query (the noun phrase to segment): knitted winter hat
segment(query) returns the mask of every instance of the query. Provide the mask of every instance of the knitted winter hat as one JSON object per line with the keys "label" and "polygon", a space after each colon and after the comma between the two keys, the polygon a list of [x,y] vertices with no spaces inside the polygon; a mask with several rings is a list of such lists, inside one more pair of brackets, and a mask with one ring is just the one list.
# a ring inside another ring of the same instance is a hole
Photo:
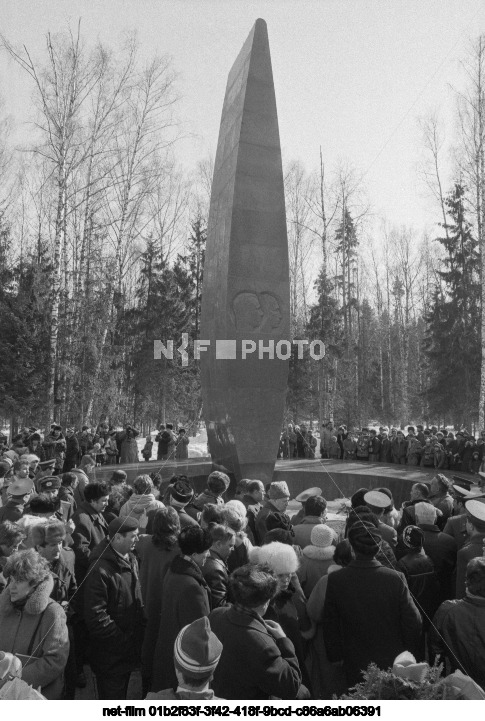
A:
{"label": "knitted winter hat", "polygon": [[222,653],[223,647],[216,635],[212,632],[208,618],[204,616],[183,628],[176,637],[174,648],[174,657],[176,664],[191,676],[205,676],[215,669]]}
{"label": "knitted winter hat", "polygon": [[278,481],[270,484],[269,493],[269,500],[276,500],[284,498],[290,498],[290,494],[289,489],[285,481]]}
{"label": "knitted winter hat", "polygon": [[311,545],[324,548],[331,546],[332,542],[334,538],[334,532],[328,525],[324,524],[318,524],[313,527],[311,533]]}
{"label": "knitted winter hat", "polygon": [[352,547],[357,553],[361,553],[367,555],[375,555],[380,547],[381,537],[375,525],[369,522],[358,520],[348,529],[348,538]]}

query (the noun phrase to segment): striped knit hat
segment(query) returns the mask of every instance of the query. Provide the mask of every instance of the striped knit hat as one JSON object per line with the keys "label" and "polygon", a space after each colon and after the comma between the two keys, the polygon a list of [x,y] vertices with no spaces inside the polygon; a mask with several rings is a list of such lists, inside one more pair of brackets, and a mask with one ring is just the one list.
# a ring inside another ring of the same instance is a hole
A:
{"label": "striped knit hat", "polygon": [[207,617],[202,617],[182,629],[177,636],[174,647],[174,658],[177,665],[191,676],[205,676],[215,669],[222,653],[223,646],[217,637],[211,630],[209,621]]}

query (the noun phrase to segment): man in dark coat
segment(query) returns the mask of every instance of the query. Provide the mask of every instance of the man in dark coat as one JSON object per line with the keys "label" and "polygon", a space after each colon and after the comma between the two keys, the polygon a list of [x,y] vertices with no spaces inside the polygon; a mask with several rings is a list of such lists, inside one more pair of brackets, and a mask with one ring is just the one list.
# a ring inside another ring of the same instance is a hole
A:
{"label": "man in dark coat", "polygon": [[94,482],[88,484],[84,489],[85,501],[80,503],[72,519],[75,527],[72,534],[74,551],[76,559],[75,567],[78,584],[82,582],[89,566],[91,553],[100,542],[106,538],[108,531],[108,526],[102,514],[108,503],[110,488],[105,482]]}
{"label": "man in dark coat", "polygon": [[268,530],[266,523],[267,517],[271,514],[278,513],[285,514],[290,498],[290,493],[286,481],[277,481],[271,483],[269,488],[268,497],[265,501],[256,519],[256,529],[257,537],[261,544]]}
{"label": "man in dark coat", "polygon": [[441,532],[436,522],[438,517],[436,508],[428,503],[420,503],[415,506],[416,525],[424,532],[424,540],[423,545],[425,553],[430,557],[433,562],[441,590],[441,601],[448,599],[453,597],[453,576],[456,564],[457,554],[457,548],[456,543],[452,537]]}
{"label": "man in dark coat", "polygon": [[258,546],[262,541],[257,535],[256,526],[256,519],[258,514],[262,507],[265,493],[264,484],[258,480],[257,480],[247,482],[247,486],[244,494],[241,500],[246,507],[248,528],[252,535],[252,542]]}
{"label": "man in dark coat", "polygon": [[62,441],[66,442],[61,431],[61,426],[57,424],[53,423],[51,427],[50,433],[46,436],[42,444],[44,451],[46,460],[49,460],[55,458],[56,450],[56,444]]}
{"label": "man in dark coat", "polygon": [[73,427],[66,429],[66,447],[64,464],[63,469],[63,474],[69,471],[77,465],[79,460],[79,455],[80,449],[79,442],[75,434],[75,430]]}
{"label": "man in dark coat", "polygon": [[284,699],[308,699],[308,691],[301,683],[301,673],[293,644],[287,637],[278,623],[262,619],[270,602],[276,594],[277,580],[267,567],[248,564],[235,570],[230,577],[230,591],[236,605],[215,609],[209,616],[211,628],[223,645],[222,655],[214,676],[213,686],[215,693],[227,699],[264,700],[273,697]]}
{"label": "man in dark coat", "polygon": [[205,580],[208,585],[210,594],[210,605],[212,610],[217,607],[226,605],[228,593],[228,577],[227,560],[234,548],[235,544],[235,532],[230,528],[220,524],[211,524],[209,531],[211,536],[212,542],[208,557],[205,562],[202,571]]}
{"label": "man in dark coat", "polygon": [[479,494],[469,491],[458,484],[453,484],[453,496],[454,500],[453,507],[453,516],[449,517],[444,527],[443,532],[453,537],[459,550],[469,541],[469,537],[467,529],[467,516],[465,503],[469,500],[484,498],[483,494]]}
{"label": "man in dark coat", "polygon": [[433,655],[448,659],[453,670],[459,669],[474,680],[480,687],[485,688],[485,558],[481,557],[469,561],[466,572],[466,597],[462,599],[445,601],[438,610],[433,620],[433,624],[430,631],[430,649]]}
{"label": "man in dark coat", "polygon": [[469,535],[469,540],[459,551],[457,557],[456,580],[456,598],[463,598],[466,594],[466,586],[465,581],[468,562],[474,558],[482,556],[485,545],[485,499],[478,499],[476,500],[469,500],[465,503],[465,507],[467,516],[467,528]]}
{"label": "man in dark coat", "polygon": [[180,630],[197,619],[210,613],[209,590],[202,574],[202,570],[212,544],[210,532],[197,526],[184,528],[179,535],[179,547],[182,555],[174,558],[165,576],[162,590],[160,624],[154,659],[152,678],[152,691],[159,691],[170,687],[175,688],[177,683],[173,658],[174,642]]}
{"label": "man in dark coat", "polygon": [[103,540],[92,553],[90,568],[85,580],[85,621],[89,632],[91,647],[90,655],[91,665],[96,676],[99,699],[125,699],[131,672],[140,664],[143,636],[146,622],[139,579],[137,560],[132,552],[138,537],[138,522],[130,517],[114,518],[108,528],[108,538]]}
{"label": "man in dark coat", "polygon": [[323,631],[328,658],[334,664],[342,661],[349,688],[362,680],[362,673],[372,661],[380,668],[385,669],[391,666],[396,656],[406,650],[416,654],[421,632],[421,616],[412,599],[403,574],[384,567],[375,559],[381,540],[379,533],[372,523],[365,521],[357,521],[349,528],[348,537],[356,557],[349,565],[337,572],[329,575],[323,614]]}

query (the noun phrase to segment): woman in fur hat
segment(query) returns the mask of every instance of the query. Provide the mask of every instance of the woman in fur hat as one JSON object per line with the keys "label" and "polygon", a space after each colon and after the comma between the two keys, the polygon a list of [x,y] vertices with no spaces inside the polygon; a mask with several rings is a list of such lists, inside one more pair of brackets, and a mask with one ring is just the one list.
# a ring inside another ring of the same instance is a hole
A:
{"label": "woman in fur hat", "polygon": [[298,569],[299,563],[297,555],[292,546],[281,542],[273,542],[261,547],[254,547],[250,554],[250,563],[267,564],[276,576],[278,583],[276,595],[269,605],[264,617],[266,619],[275,621],[280,624],[288,638],[292,641],[302,674],[303,683],[311,690],[311,685],[305,662],[305,643],[303,634],[310,630],[310,623],[306,614],[306,608],[297,595],[292,580]]}
{"label": "woman in fur hat", "polygon": [[63,675],[69,652],[69,644],[65,613],[61,606],[50,598],[54,584],[47,560],[42,558],[33,548],[12,554],[9,558],[4,569],[4,575],[10,582],[0,596],[0,648],[5,652],[10,652],[19,657],[23,664],[22,679],[34,688],[40,688],[42,694],[48,699],[62,699]]}

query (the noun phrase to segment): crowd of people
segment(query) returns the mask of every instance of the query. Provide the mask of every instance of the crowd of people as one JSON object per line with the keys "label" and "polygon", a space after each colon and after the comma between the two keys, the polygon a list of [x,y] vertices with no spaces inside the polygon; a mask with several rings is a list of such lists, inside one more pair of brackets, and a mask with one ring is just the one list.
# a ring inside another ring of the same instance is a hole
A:
{"label": "crowd of people", "polygon": [[[67,472],[76,467],[82,468],[90,478],[94,476],[94,470],[97,466],[136,463],[141,459],[136,438],[141,435],[139,430],[129,424],[122,430],[117,430],[104,421],[94,429],[85,425],[78,431],[73,427],[67,427],[64,432],[59,424],[53,422],[47,434],[34,427],[26,428],[14,435],[10,444],[7,435],[0,432],[0,454],[10,449],[18,455],[29,453],[38,457],[41,462],[55,460],[54,469],[56,473]],[[146,436],[141,452],[143,459],[148,462],[152,459],[154,443],[157,444],[157,460],[183,460],[188,458],[189,439],[185,428],[181,427],[175,432],[171,423],[160,425],[154,440],[150,434]]]}
{"label": "crowd of people", "polygon": [[477,439],[465,429],[454,432],[434,426],[426,428],[422,425],[409,426],[405,429],[381,426],[379,430],[366,428],[348,431],[345,425],[335,427],[331,421],[322,426],[320,442],[305,424],[295,425],[290,423],[281,435],[278,456],[282,458],[315,458],[319,446],[321,458],[350,461],[354,460],[378,463],[390,463],[475,473],[485,470],[485,431],[482,431]]}
{"label": "crowd of people", "polygon": [[49,699],[73,699],[92,673],[98,699],[126,699],[131,673],[140,669],[142,699],[329,699],[358,683],[370,662],[386,670],[403,651],[411,652],[418,661],[441,659],[448,670],[459,669],[485,688],[485,498],[477,488],[467,491],[439,472],[430,483],[415,483],[401,508],[396,508],[389,488],[359,489],[350,499],[346,514],[330,519],[321,488],[309,489],[296,497],[302,508],[290,518],[288,510],[291,494],[286,483],[244,479],[237,484],[234,498],[227,500],[230,478],[219,470],[209,474],[204,492],[196,494],[187,476],[175,475],[165,488],[144,473],[128,485],[125,470],[113,468],[109,482],[91,480],[80,466],[59,470],[55,457],[44,460],[14,441],[0,454],[0,651],[13,654],[22,661],[22,678]]}

